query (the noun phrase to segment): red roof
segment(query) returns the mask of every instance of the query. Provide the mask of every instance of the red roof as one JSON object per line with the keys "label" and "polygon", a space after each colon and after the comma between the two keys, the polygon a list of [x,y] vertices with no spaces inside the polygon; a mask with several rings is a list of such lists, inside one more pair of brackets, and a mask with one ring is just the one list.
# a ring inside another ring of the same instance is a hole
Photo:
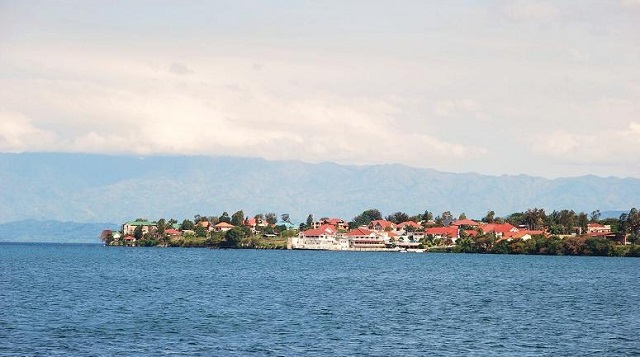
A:
{"label": "red roof", "polygon": [[173,235],[177,235],[180,234],[180,231],[172,228],[170,228],[165,230],[165,234]]}
{"label": "red roof", "polygon": [[367,236],[371,234],[372,232],[371,230],[364,228],[355,228],[357,229],[350,230],[346,235],[351,237],[356,236]]}
{"label": "red roof", "polygon": [[330,225],[323,225],[316,229],[310,229],[303,232],[302,233],[306,236],[319,236],[324,234],[325,235],[332,235],[336,233],[336,230],[334,226]]}
{"label": "red roof", "polygon": [[474,230],[466,230],[464,231],[467,235],[468,236],[476,237],[478,235],[478,231]]}
{"label": "red roof", "polygon": [[129,241],[134,240],[135,240],[135,237],[133,236],[127,235],[129,236],[125,236],[124,239],[125,240]]}
{"label": "red roof", "polygon": [[469,219],[460,219],[462,220],[458,220],[451,223],[451,225],[460,226],[464,225],[469,226],[479,226],[479,223],[473,220]]}
{"label": "red roof", "polygon": [[374,226],[379,225],[384,229],[388,227],[391,227],[391,229],[394,225],[394,223],[390,221],[384,220],[375,220],[370,223],[370,226]]}
{"label": "red roof", "polygon": [[254,227],[256,224],[256,219],[254,218],[247,218],[244,223],[245,227],[246,226]]}
{"label": "red roof", "polygon": [[403,222],[397,225],[397,227],[402,229],[407,226],[410,226],[418,229],[423,227],[421,225],[413,221],[405,221],[407,222]]}
{"label": "red roof", "polygon": [[458,227],[456,226],[450,226],[446,227],[436,227],[426,228],[424,232],[428,235],[439,235],[448,237],[453,238],[453,237],[457,237],[458,233]]}
{"label": "red roof", "polygon": [[221,222],[217,224],[213,227],[222,228],[234,228],[235,226],[229,223],[225,222]]}
{"label": "red roof", "polygon": [[493,232],[498,233],[504,233],[509,232],[513,230],[516,232],[519,230],[512,225],[508,223],[501,224],[491,223],[490,223],[482,226],[481,227],[484,233],[489,233]]}

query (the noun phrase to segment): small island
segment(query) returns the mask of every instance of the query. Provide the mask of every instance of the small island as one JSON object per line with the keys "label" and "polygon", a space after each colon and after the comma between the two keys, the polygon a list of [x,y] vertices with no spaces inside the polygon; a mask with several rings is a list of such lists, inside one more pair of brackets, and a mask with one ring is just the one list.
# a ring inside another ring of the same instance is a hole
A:
{"label": "small island", "polygon": [[443,252],[509,254],[619,256],[640,257],[640,249],[637,245],[640,237],[640,212],[635,208],[617,218],[600,219],[600,211],[593,211],[590,215],[565,209],[547,214],[544,209],[535,208],[497,218],[492,210],[479,220],[468,219],[464,213],[455,218],[448,210],[437,216],[427,210],[423,213],[411,216],[403,212],[396,212],[383,218],[378,209],[367,209],[350,221],[339,218],[324,217],[316,220],[311,213],[305,222],[297,225],[292,223],[288,214],[265,213],[247,217],[241,209],[231,215],[224,211],[220,216],[195,215],[193,220],[185,219],[180,223],[175,219],[160,219],[153,221],[140,218],[123,224],[121,231],[103,230],[101,240],[108,246],[128,246],[192,247],[246,249],[291,249],[347,251],[418,252]]}

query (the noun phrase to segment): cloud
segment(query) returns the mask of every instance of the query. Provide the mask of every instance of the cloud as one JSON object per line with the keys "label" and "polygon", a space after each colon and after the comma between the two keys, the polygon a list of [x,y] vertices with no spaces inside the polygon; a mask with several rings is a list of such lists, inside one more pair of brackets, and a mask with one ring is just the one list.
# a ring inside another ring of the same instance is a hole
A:
{"label": "cloud", "polygon": [[620,3],[623,7],[632,8],[636,8],[640,9],[640,0],[621,0]]}
{"label": "cloud", "polygon": [[172,73],[178,75],[186,75],[194,73],[191,69],[190,69],[184,64],[179,62],[175,62],[170,65],[169,70]]}
{"label": "cloud", "polygon": [[[344,96],[315,88],[314,84],[333,81],[326,74],[310,71],[314,63],[297,68],[289,63],[270,62],[264,59],[273,74],[254,70],[254,60],[222,59],[197,64],[200,71],[189,76],[173,76],[174,72],[186,73],[190,69],[173,62],[171,74],[162,70],[163,66],[148,66],[130,59],[124,60],[102,56],[97,62],[86,55],[66,53],[61,60],[49,62],[49,78],[8,81],[0,93],[5,105],[28,114],[3,122],[5,137],[1,149],[7,151],[26,150],[145,154],[194,154],[256,156],[272,159],[290,159],[314,162],[327,161],[362,164],[401,163],[423,167],[447,163],[452,158],[463,160],[483,156],[487,151],[477,146],[448,140],[420,125],[410,125],[403,117],[403,108],[392,100],[370,96]],[[455,101],[455,110],[476,110],[474,101]],[[35,146],[24,140],[26,136],[38,137],[39,145]],[[36,62],[40,56],[38,52],[25,56]],[[76,61],[80,62],[83,70],[72,72]],[[55,135],[41,129],[41,127],[55,128]],[[299,75],[302,81],[288,81]],[[26,115],[39,120],[30,122]]]}
{"label": "cloud", "polygon": [[558,17],[559,13],[560,13],[557,7],[549,3],[534,1],[519,1],[508,4],[503,10],[504,14],[510,19],[517,21],[551,21]]}
{"label": "cloud", "polygon": [[15,152],[41,150],[50,150],[55,148],[56,139],[55,134],[46,130],[39,128],[33,124],[32,120],[19,113],[11,112],[0,112],[0,151],[9,152]]}
{"label": "cloud", "polygon": [[586,134],[579,134],[563,131],[557,131],[545,134],[539,134],[531,144],[534,152],[540,153],[555,160],[586,164],[606,165],[617,164],[635,164],[640,163],[640,154],[636,148],[640,140],[640,122],[629,122],[625,129],[611,129],[596,131]]}
{"label": "cloud", "polygon": [[481,121],[486,121],[490,119],[490,115],[483,111],[480,105],[477,101],[468,99],[456,100],[449,99],[447,100],[440,100],[435,103],[433,110],[433,114],[437,117],[456,117],[465,120],[471,119]]}

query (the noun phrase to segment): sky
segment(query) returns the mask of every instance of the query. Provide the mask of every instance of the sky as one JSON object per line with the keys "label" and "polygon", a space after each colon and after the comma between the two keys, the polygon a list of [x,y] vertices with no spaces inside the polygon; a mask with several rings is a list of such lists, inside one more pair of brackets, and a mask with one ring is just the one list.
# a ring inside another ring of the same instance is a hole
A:
{"label": "sky", "polygon": [[0,0],[0,152],[69,152],[144,155],[220,155],[361,165],[396,163],[451,172],[473,172],[492,175],[525,174],[552,178],[584,175],[640,177],[640,0],[523,1],[381,1],[361,0],[285,1],[12,1]]}

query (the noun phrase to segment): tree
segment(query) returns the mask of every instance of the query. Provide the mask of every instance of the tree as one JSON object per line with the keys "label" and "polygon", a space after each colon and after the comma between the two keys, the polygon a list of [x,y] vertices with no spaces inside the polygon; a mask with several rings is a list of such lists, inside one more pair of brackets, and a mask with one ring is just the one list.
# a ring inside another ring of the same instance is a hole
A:
{"label": "tree", "polygon": [[427,210],[425,210],[424,214],[422,216],[422,220],[426,222],[433,220],[433,213],[432,213]]}
{"label": "tree", "polygon": [[409,215],[403,212],[396,212],[386,217],[386,220],[390,221],[396,224],[397,224],[408,221],[409,219]]}
{"label": "tree", "polygon": [[239,210],[232,215],[230,223],[235,226],[242,226],[244,221],[244,214],[242,210]]}
{"label": "tree", "polygon": [[180,228],[182,229],[180,230],[194,230],[195,228],[195,223],[187,219],[184,219],[182,223]]}
{"label": "tree", "polygon": [[224,247],[229,248],[236,248],[240,246],[241,239],[245,237],[245,231],[240,227],[235,227],[225,233],[225,236]]}
{"label": "tree", "polygon": [[359,215],[353,218],[353,222],[354,222],[356,227],[357,226],[367,225],[370,223],[375,220],[381,220],[382,216],[379,210],[375,209],[369,209],[364,211]]}
{"label": "tree", "polygon": [[462,220],[467,219],[467,217],[465,213],[464,212],[460,214],[458,218],[458,220]]}
{"label": "tree", "polygon": [[222,213],[222,214],[219,218],[219,222],[230,223],[231,221],[231,220],[228,213],[226,211]]}
{"label": "tree", "polygon": [[112,230],[103,230],[100,236],[100,238],[104,243],[106,245],[110,245],[113,241],[113,234]]}
{"label": "tree", "polygon": [[308,229],[313,226],[314,221],[313,214],[309,214],[306,220],[306,224],[305,229]]}
{"label": "tree", "polygon": [[577,218],[577,222],[580,229],[580,233],[583,234],[587,232],[587,226],[589,221],[588,218],[587,214],[583,212],[582,212],[578,214]]}
{"label": "tree", "polygon": [[590,222],[598,222],[600,220],[601,214],[600,210],[596,210],[592,212],[590,218]]}
{"label": "tree", "polygon": [[489,210],[484,218],[482,218],[482,220],[483,222],[488,223],[493,223],[495,218],[495,213],[492,209],[490,212]]}
{"label": "tree", "polygon": [[444,211],[441,216],[442,224],[444,225],[448,225],[452,222],[454,221],[453,216],[450,211]]}
{"label": "tree", "polygon": [[143,238],[143,232],[142,227],[143,226],[139,225],[134,229],[134,238],[137,240],[139,240]]}
{"label": "tree", "polygon": [[207,230],[204,226],[200,225],[199,225],[195,227],[195,235],[198,237],[206,237],[207,235]]}
{"label": "tree", "polygon": [[288,213],[284,213],[282,214],[281,215],[281,220],[284,222],[292,223],[290,221],[290,215]]}
{"label": "tree", "polygon": [[536,230],[544,228],[545,221],[547,218],[544,209],[533,208],[535,209],[528,209],[523,215],[523,223],[531,230]]}
{"label": "tree", "polygon": [[164,235],[166,227],[167,227],[166,220],[163,218],[162,218],[157,221],[157,230],[160,235]]}
{"label": "tree", "polygon": [[277,222],[277,214],[272,212],[265,214],[265,219],[268,224],[276,224]]}

